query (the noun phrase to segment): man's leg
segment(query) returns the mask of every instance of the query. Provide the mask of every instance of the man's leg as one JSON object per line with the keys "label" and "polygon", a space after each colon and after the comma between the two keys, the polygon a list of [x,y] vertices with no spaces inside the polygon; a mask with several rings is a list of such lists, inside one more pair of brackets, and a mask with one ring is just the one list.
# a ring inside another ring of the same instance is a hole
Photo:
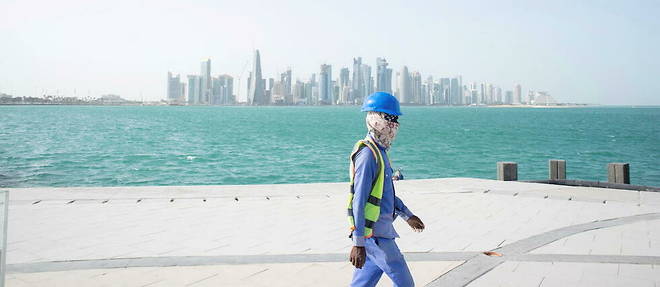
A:
{"label": "man's leg", "polygon": [[[395,287],[413,287],[414,283],[413,279],[405,260],[394,240],[395,239],[383,238],[375,238],[375,249],[372,253],[376,259],[374,262],[393,282]],[[369,254],[368,249],[367,252]]]}
{"label": "man's leg", "polygon": [[371,287],[376,286],[383,272],[375,263],[372,254],[376,245],[374,242],[373,238],[368,238],[370,239],[365,240],[365,247],[367,256],[365,262],[364,266],[360,269],[355,268],[352,281],[350,287]]}

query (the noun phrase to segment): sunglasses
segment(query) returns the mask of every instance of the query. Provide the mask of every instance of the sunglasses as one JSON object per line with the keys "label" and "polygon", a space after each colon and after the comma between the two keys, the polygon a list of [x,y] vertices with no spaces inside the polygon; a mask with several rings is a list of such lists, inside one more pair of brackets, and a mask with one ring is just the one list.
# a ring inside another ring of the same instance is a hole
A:
{"label": "sunglasses", "polygon": [[384,115],[384,119],[388,121],[389,122],[398,123],[398,116],[386,114]]}

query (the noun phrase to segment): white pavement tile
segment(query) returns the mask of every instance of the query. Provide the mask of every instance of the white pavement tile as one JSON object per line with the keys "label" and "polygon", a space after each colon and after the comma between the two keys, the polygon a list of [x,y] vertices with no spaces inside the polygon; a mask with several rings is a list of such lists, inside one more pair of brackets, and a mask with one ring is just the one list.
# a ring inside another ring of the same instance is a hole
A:
{"label": "white pavement tile", "polygon": [[470,287],[481,286],[539,286],[543,287],[554,286],[568,287],[575,286],[617,286],[621,287],[636,286],[653,287],[659,276],[650,268],[641,268],[632,264],[620,264],[626,268],[624,273],[618,264],[582,263],[550,262],[505,262],[469,284]]}
{"label": "white pavement tile", "polygon": [[534,250],[530,253],[543,254],[572,254],[613,255],[655,256],[660,256],[660,248],[654,244],[660,241],[660,220],[651,220],[606,228],[598,229],[576,234]]}
{"label": "white pavement tile", "polygon": [[[303,263],[228,265],[146,268],[130,268],[79,270],[55,272],[27,273],[11,274],[8,280],[8,286],[180,286],[266,286],[270,287],[281,286],[347,286],[351,279],[354,268],[347,262],[339,263]],[[410,268],[417,285],[423,286],[463,262],[459,261],[439,261],[437,262],[409,262]],[[391,281],[384,274],[377,286],[392,286]]]}
{"label": "white pavement tile", "polygon": [[[345,209],[347,191],[345,183],[286,185],[87,188],[36,188],[11,190],[7,264],[50,261],[165,256],[217,256],[228,255],[348,253],[350,246]],[[397,182],[397,193],[411,210],[425,222],[427,227],[423,233],[414,233],[401,219],[394,223],[401,237],[396,242],[404,252],[485,251],[561,227],[605,219],[660,211],[660,194],[591,188],[567,187],[540,184],[461,178],[424,180],[409,180]],[[564,238],[538,249],[534,253],[660,255],[660,221],[642,222],[590,231]],[[528,283],[574,281],[577,272],[550,263],[551,270],[557,269],[573,274],[567,278],[535,273],[538,268],[528,268],[540,264],[507,262],[496,268],[517,279],[515,269],[527,270],[518,281]],[[233,269],[223,267],[221,271],[202,272],[201,276],[211,276],[194,284],[211,284],[220,282],[241,285],[241,281],[234,281],[240,272],[222,273]],[[321,273],[343,274],[344,265],[335,266],[331,263],[310,266],[300,263]],[[658,280],[654,277],[644,277],[646,270],[626,269],[626,280]],[[418,271],[429,267],[428,276],[443,268],[432,263],[412,262]],[[18,286],[41,275],[17,274],[9,280]],[[165,284],[157,281],[170,275],[165,270],[161,277],[150,277],[145,284]],[[247,272],[258,272],[262,266],[245,266],[235,269]],[[506,280],[495,272],[490,279],[505,284]],[[116,280],[133,277],[130,272]],[[273,272],[264,271],[260,276],[268,276]],[[600,273],[586,269],[585,274]],[[609,273],[608,267],[596,267]],[[289,269],[277,264],[276,268]]]}

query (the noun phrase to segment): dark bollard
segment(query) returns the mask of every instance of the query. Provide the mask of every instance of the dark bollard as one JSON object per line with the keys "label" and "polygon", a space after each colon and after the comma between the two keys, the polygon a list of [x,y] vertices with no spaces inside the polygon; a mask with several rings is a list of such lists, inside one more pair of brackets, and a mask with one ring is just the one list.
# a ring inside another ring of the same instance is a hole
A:
{"label": "dark bollard", "polygon": [[517,163],[513,162],[497,162],[497,179],[503,181],[517,181]]}
{"label": "dark bollard", "polygon": [[608,163],[608,182],[611,183],[630,184],[629,169],[629,163]]}
{"label": "dark bollard", "polygon": [[549,179],[552,180],[562,180],[566,179],[566,161],[564,160],[549,160]]}

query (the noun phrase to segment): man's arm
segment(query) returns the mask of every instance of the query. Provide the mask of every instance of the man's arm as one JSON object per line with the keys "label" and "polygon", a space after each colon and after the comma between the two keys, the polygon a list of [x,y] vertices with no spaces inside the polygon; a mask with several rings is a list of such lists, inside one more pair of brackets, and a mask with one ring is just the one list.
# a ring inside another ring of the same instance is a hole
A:
{"label": "man's arm", "polygon": [[377,164],[373,154],[368,147],[363,147],[355,156],[355,163],[354,190],[353,203],[352,207],[355,225],[352,238],[353,238],[354,246],[364,246],[365,211],[364,210],[367,200],[371,192],[373,182],[376,175]]}
{"label": "man's arm", "polygon": [[413,230],[419,232],[423,231],[425,227],[424,223],[407,208],[401,199],[395,196],[395,213],[405,220]]}
{"label": "man's arm", "polygon": [[352,209],[354,218],[355,228],[352,235],[354,245],[349,255],[349,259],[353,266],[361,269],[366,261],[366,251],[364,245],[365,214],[364,209],[368,198],[371,192],[373,180],[376,175],[377,164],[372,152],[368,147],[363,147],[355,156],[354,192]]}
{"label": "man's arm", "polygon": [[395,213],[402,218],[402,219],[407,221],[410,217],[414,216],[414,215],[407,207],[403,202],[398,196],[395,196],[395,204],[394,202],[395,208]]}

